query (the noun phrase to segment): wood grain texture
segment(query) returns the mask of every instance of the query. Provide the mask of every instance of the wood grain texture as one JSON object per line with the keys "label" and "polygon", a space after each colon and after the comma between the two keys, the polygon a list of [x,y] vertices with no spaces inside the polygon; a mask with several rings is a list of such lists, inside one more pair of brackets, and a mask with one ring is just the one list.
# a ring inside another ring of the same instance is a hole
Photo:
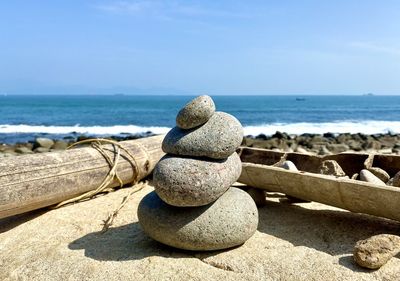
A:
{"label": "wood grain texture", "polygon": [[[97,188],[110,170],[110,166],[102,155],[95,149],[91,147],[83,147],[60,152],[54,152],[5,158],[0,159],[0,218],[11,216],[52,205],[86,192]],[[164,154],[161,149],[161,144],[164,136],[151,137],[128,141],[119,142],[136,157],[134,161],[121,149],[121,157],[116,171],[124,184],[130,183],[135,176],[133,165],[137,165],[139,173],[138,178],[142,179],[151,173],[155,165]],[[114,154],[114,149],[112,145],[104,145],[103,147],[112,158]],[[118,185],[118,181],[113,181],[109,187],[114,187]]]}

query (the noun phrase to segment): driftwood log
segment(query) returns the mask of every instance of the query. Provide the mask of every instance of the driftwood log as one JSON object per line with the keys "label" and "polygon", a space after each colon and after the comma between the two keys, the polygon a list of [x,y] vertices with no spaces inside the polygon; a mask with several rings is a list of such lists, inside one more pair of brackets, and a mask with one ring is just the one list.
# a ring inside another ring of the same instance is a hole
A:
{"label": "driftwood log", "polygon": [[346,153],[322,157],[295,153],[287,153],[286,159],[292,161],[300,171],[291,171],[272,166],[285,154],[269,150],[253,148],[243,148],[240,150],[242,163],[242,173],[238,181],[245,184],[271,192],[280,192],[300,199],[318,202],[348,210],[353,212],[373,215],[400,221],[400,188],[398,187],[376,185],[372,183],[355,180],[340,178],[318,174],[321,162],[325,160],[336,160],[346,173],[351,176],[367,166],[381,167],[393,177],[400,169],[400,156],[392,155],[375,155],[372,159],[369,154]]}
{"label": "driftwood log", "polygon": [[[53,205],[86,192],[97,188],[110,170],[110,165],[99,151],[91,147],[83,147],[60,152],[54,152],[5,158],[0,159],[0,218],[6,217]],[[164,154],[161,149],[161,144],[164,136],[151,137],[128,141],[124,141],[119,143],[135,157],[134,161],[121,149],[121,156],[118,163],[117,170],[118,175],[124,184],[131,183],[133,178],[142,179],[151,173],[155,165]],[[110,145],[101,146],[111,158],[115,156],[115,147]],[[120,184],[115,180],[107,187],[114,187]],[[136,176],[135,171],[140,172]]]}

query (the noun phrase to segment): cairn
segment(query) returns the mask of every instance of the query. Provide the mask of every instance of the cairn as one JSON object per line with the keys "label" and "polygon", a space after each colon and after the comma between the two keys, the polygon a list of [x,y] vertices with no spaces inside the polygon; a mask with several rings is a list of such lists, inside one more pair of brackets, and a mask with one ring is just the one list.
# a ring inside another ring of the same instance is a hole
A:
{"label": "cairn", "polygon": [[216,250],[228,248],[242,244],[253,235],[257,228],[258,222],[258,213],[255,203],[247,193],[231,186],[239,177],[242,169],[241,161],[236,152],[243,138],[243,130],[241,124],[235,117],[223,112],[215,112],[215,106],[213,100],[208,96],[199,96],[187,104],[178,114],[176,120],[177,126],[168,133],[163,141],[162,150],[168,154],[161,159],[154,169],[154,182],[155,190],[143,198],[139,205],[138,212],[139,221],[145,233],[157,241],[177,248],[189,250]]}

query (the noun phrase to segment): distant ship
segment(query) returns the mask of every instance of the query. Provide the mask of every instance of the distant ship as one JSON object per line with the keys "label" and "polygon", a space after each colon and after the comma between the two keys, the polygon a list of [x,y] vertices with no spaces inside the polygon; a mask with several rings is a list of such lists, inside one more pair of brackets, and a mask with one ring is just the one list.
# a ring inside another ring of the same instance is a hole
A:
{"label": "distant ship", "polygon": [[363,94],[363,96],[374,96],[374,94],[372,93],[365,93],[367,94]]}
{"label": "distant ship", "polygon": [[296,100],[297,101],[305,101],[306,99],[305,98],[301,98],[297,97]]}

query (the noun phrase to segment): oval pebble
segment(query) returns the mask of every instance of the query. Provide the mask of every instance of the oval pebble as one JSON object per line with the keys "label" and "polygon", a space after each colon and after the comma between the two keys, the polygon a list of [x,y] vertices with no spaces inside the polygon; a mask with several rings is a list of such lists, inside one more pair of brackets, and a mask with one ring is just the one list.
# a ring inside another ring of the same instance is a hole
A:
{"label": "oval pebble", "polygon": [[176,157],[168,155],[163,157],[155,167],[153,175],[155,190],[159,197],[165,202],[171,205],[183,207],[196,206],[200,206],[208,204],[218,199],[239,177],[241,172],[242,166],[240,158],[236,152],[226,159],[222,160],[207,160],[201,159]]}
{"label": "oval pebble", "polygon": [[231,187],[217,200],[211,204],[200,207],[177,207],[171,206],[162,201],[154,191],[145,196],[140,203],[138,209],[138,214],[139,222],[144,232],[157,241],[173,247],[187,250],[204,251],[225,249],[243,244],[246,241],[255,233],[258,225],[258,213],[257,208],[252,198],[245,192],[239,189]]}
{"label": "oval pebble", "polygon": [[189,129],[200,126],[208,121],[215,111],[215,105],[213,101],[210,96],[206,95],[202,95],[194,99],[184,106],[179,112],[176,118],[176,122],[177,126],[183,129]]}
{"label": "oval pebble", "polygon": [[223,159],[228,157],[237,150],[243,139],[243,130],[239,121],[231,115],[223,112],[215,112],[209,120],[209,121],[202,126],[189,130],[184,130],[178,127],[175,127],[169,131],[163,141],[162,146],[163,151],[170,154],[179,155],[199,157],[207,157],[217,159]]}

